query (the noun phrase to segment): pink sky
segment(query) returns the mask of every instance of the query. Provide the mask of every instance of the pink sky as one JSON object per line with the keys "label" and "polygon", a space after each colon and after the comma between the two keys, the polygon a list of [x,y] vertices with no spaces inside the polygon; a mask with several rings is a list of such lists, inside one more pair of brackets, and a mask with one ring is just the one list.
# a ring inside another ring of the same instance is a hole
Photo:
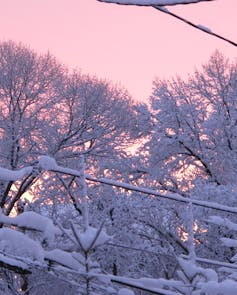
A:
{"label": "pink sky", "polygon": [[[153,77],[169,78],[177,74],[185,75],[207,61],[216,48],[223,52],[225,56],[232,59],[237,57],[237,48],[188,26],[154,9],[145,7],[123,6],[102,3],[95,0],[8,0],[0,2],[0,40],[9,40],[20,41],[38,52],[44,52],[48,50],[62,62],[72,68],[79,68],[86,73],[95,74],[99,77],[109,79],[126,87],[135,99],[146,99],[151,92]],[[174,12],[188,18],[196,23],[201,24],[237,42],[237,23],[236,19],[237,5],[237,0],[215,0],[217,1],[169,8]]]}

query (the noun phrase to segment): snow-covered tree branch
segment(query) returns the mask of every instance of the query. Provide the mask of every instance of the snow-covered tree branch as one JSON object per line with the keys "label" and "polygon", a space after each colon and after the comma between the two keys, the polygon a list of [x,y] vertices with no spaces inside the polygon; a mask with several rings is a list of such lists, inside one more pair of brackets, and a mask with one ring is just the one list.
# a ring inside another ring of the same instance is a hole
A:
{"label": "snow-covered tree branch", "polygon": [[211,1],[216,1],[214,0],[99,0],[97,1],[109,3],[113,3],[127,5],[149,6],[170,6],[182,4],[191,4],[195,3]]}
{"label": "snow-covered tree branch", "polygon": [[163,6],[169,6],[189,4],[199,3],[203,2],[216,1],[214,0],[96,0],[98,1],[107,3],[111,3],[123,5],[149,6],[169,15],[190,26],[205,33],[215,37],[229,43],[230,44],[237,47],[237,43],[223,36],[200,24],[194,24],[196,23],[190,21],[183,17],[172,12],[165,7]]}

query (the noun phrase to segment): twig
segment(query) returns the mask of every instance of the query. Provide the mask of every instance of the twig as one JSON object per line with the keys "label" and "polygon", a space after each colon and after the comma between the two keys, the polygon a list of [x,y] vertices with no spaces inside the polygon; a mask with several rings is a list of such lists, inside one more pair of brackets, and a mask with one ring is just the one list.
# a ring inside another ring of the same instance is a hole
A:
{"label": "twig", "polygon": [[218,34],[210,30],[196,24],[172,12],[159,6],[151,6],[154,8],[175,18],[187,24],[188,25],[193,27],[207,34],[211,35],[224,41],[229,43],[234,46],[237,47],[237,43]]}

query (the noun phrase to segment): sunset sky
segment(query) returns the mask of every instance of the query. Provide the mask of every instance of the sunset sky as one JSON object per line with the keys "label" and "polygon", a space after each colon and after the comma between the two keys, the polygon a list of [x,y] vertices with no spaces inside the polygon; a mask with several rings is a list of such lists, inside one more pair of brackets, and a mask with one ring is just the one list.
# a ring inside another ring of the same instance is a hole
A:
{"label": "sunset sky", "polygon": [[[233,59],[237,57],[237,48],[188,26],[152,8],[146,7],[123,6],[119,5],[102,3],[95,0],[9,0],[0,2],[0,40],[5,41],[10,39],[28,45],[33,49],[41,53],[49,51],[60,61],[71,68],[77,68],[86,73],[94,74],[101,78],[106,78],[127,88],[135,99],[146,99],[150,94],[154,77],[169,78],[177,74],[184,76],[207,61],[212,53],[217,49],[223,52],[225,56]],[[237,22],[236,18],[237,0],[217,0],[210,2],[169,8],[170,11],[177,13],[222,35],[237,42]]]}

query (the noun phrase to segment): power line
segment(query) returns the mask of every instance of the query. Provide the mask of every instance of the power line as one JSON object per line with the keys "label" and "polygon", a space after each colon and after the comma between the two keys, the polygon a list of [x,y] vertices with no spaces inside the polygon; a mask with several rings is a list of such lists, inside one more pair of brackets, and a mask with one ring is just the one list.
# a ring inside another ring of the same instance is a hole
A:
{"label": "power line", "polygon": [[236,47],[237,47],[237,43],[223,36],[216,33],[205,27],[201,25],[198,25],[174,13],[165,8],[165,6],[173,6],[181,4],[183,5],[188,4],[193,4],[203,2],[216,1],[214,0],[195,0],[189,1],[187,0],[181,1],[165,2],[160,1],[160,3],[157,1],[158,4],[155,5],[148,1],[147,4],[145,2],[131,1],[111,0],[112,1],[106,0],[97,0],[101,2],[102,2],[118,4],[123,5],[131,5],[147,7],[152,7],[177,19],[183,22],[188,25],[193,27],[205,33],[215,37],[229,43],[230,44]]}
{"label": "power line", "polygon": [[176,14],[172,12],[171,12],[167,9],[165,9],[159,6],[151,6],[155,9],[167,14],[183,22],[190,26],[191,26],[199,30],[200,30],[205,33],[211,35],[224,41],[229,43],[234,46],[237,47],[237,43],[218,34],[214,32],[209,29],[204,27],[205,26],[198,25]]}
{"label": "power line", "polygon": [[[140,187],[126,183],[108,179],[106,178],[96,178],[86,174],[85,179],[89,180],[89,181],[101,183],[115,187],[121,188],[125,189],[129,191],[134,191],[149,195],[151,195],[166,199],[180,202],[188,204],[192,204],[201,207],[213,209],[226,212],[231,213],[237,214],[237,208],[235,207],[231,207],[213,202],[203,201],[195,199],[187,198],[189,197],[186,198],[176,193],[171,193],[163,194],[152,189],[144,188],[145,187]],[[67,168],[57,165],[56,166],[50,169],[46,169],[49,171],[60,173],[73,176],[76,177],[81,177],[81,173],[78,171],[73,169]]]}
{"label": "power line", "polygon": [[237,208],[227,206],[212,202],[204,201],[182,197],[181,195],[175,193],[171,193],[163,194],[154,190],[142,187],[138,187],[133,185],[104,178],[96,178],[89,176],[91,175],[86,175],[86,179],[90,181],[97,182],[116,187],[123,188],[129,191],[134,191],[163,198],[188,204],[191,204],[202,207],[209,208],[225,212],[237,214]]}

